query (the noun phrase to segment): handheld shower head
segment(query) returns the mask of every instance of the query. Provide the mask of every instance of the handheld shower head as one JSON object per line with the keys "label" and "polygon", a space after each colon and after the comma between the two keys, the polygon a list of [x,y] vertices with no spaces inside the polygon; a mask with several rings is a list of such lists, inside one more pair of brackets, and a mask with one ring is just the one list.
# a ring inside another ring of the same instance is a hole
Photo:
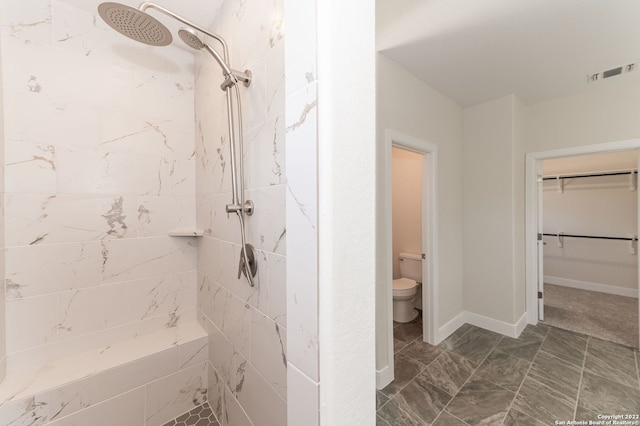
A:
{"label": "handheld shower head", "polygon": [[203,41],[195,30],[191,28],[183,27],[178,32],[180,38],[190,47],[196,50],[200,50],[205,49],[210,53],[222,68],[224,76],[235,84],[237,79],[232,71],[223,58],[213,49]]}
{"label": "handheld shower head", "polygon": [[196,50],[201,50],[205,47],[205,43],[201,40],[197,33],[194,29],[184,27],[179,29],[178,34],[179,36],[186,45]]}
{"label": "handheld shower head", "polygon": [[153,17],[142,11],[126,5],[110,2],[106,2],[99,5],[98,10],[100,16],[107,24],[117,31],[129,38],[142,43],[154,46],[166,46],[172,43],[172,36],[169,30],[163,24]]}

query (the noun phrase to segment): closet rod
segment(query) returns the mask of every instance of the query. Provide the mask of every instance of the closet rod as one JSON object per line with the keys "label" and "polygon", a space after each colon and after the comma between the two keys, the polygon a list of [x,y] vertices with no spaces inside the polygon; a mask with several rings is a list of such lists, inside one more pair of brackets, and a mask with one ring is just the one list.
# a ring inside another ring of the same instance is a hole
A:
{"label": "closet rod", "polygon": [[621,171],[603,172],[587,174],[569,174],[565,175],[545,176],[542,177],[542,180],[551,180],[573,178],[598,177],[604,176],[625,175],[633,174],[637,174],[639,172],[636,170],[630,170],[626,171]]}
{"label": "closet rod", "polygon": [[632,241],[636,241],[638,238],[626,237],[618,237],[596,236],[579,235],[571,234],[559,234],[543,233],[542,235],[546,236],[557,237],[566,237],[579,238],[598,239],[611,240]]}

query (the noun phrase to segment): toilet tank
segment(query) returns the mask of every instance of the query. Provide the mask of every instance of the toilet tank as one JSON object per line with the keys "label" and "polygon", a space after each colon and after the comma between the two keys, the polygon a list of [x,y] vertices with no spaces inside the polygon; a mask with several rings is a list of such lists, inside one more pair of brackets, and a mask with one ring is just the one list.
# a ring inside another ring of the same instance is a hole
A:
{"label": "toilet tank", "polygon": [[399,253],[400,267],[400,278],[408,278],[420,283],[422,282],[422,258],[421,254],[401,252]]}

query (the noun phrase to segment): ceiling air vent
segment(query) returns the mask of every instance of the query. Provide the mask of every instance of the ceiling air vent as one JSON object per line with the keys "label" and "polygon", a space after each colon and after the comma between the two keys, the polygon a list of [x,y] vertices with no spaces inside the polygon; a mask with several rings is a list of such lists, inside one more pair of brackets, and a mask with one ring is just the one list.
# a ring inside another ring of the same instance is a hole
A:
{"label": "ceiling air vent", "polygon": [[635,71],[637,70],[639,63],[633,63],[614,68],[604,71],[587,75],[587,82],[594,82],[612,77],[623,74]]}

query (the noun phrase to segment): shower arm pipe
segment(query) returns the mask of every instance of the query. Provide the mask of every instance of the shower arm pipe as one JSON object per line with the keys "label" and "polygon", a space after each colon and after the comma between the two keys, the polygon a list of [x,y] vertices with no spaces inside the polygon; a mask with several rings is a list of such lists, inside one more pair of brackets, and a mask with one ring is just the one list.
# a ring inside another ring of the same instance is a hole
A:
{"label": "shower arm pipe", "polygon": [[[202,27],[192,22],[153,2],[148,1],[141,3],[138,7],[138,9],[146,13],[146,9],[153,9],[158,11],[210,37],[219,42],[222,47],[223,55],[222,54],[223,61],[226,65],[231,75],[235,76],[237,80],[241,81],[247,86],[251,81],[251,77],[245,73],[233,69],[228,65],[230,64],[229,53],[227,44],[222,37],[205,29]],[[216,51],[215,55],[219,56]]]}

